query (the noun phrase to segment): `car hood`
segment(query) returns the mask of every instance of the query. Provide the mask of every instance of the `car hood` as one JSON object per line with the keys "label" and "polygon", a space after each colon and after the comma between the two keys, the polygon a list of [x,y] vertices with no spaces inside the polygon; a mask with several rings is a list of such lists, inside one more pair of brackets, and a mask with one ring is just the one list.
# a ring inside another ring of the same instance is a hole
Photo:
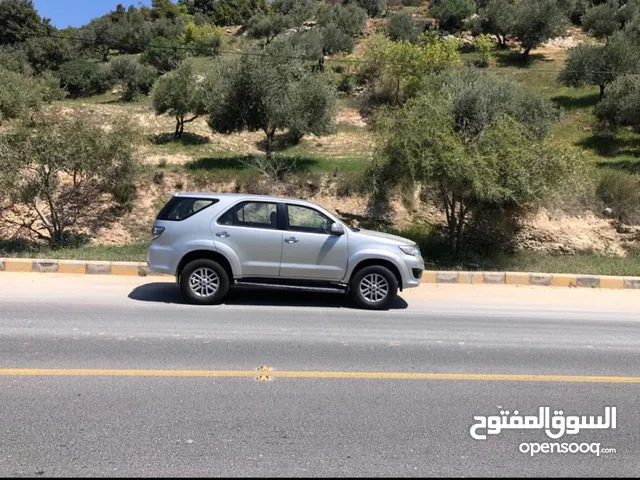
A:
{"label": "car hood", "polygon": [[375,237],[377,241],[383,240],[390,244],[399,245],[416,245],[416,242],[413,241],[406,238],[390,234],[374,231],[360,229],[356,234],[371,237]]}

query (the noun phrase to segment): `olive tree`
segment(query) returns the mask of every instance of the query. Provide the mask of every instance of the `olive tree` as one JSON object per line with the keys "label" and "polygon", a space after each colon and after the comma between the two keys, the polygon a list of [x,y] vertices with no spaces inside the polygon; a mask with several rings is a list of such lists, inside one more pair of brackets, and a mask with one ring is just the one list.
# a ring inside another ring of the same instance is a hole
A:
{"label": "olive tree", "polygon": [[558,0],[537,0],[535,1],[522,1],[515,4],[514,11],[514,19],[511,29],[511,33],[519,39],[523,50],[522,57],[524,61],[528,61],[531,50],[539,46],[550,39],[566,33],[567,21],[566,15],[558,5]]}
{"label": "olive tree", "polygon": [[440,20],[440,24],[443,29],[450,31],[455,31],[459,30],[463,27],[465,20],[476,12],[476,4],[471,0],[433,0],[431,8],[431,15]]}
{"label": "olive tree", "polygon": [[611,84],[603,100],[596,106],[595,113],[600,122],[605,126],[613,128],[624,126],[630,126],[640,133],[640,76],[639,74],[621,76]]}
{"label": "olive tree", "polygon": [[64,92],[58,87],[58,80],[50,75],[43,75],[34,77],[0,68],[0,103],[0,124],[5,120],[14,119],[31,120],[36,113],[42,108],[43,104],[63,98]]}
{"label": "olive tree", "polygon": [[98,224],[103,217],[113,198],[114,192],[122,192],[124,188],[132,188],[136,169],[133,154],[133,148],[135,136],[129,128],[117,126],[110,134],[81,120],[71,120],[36,126],[35,130],[25,127],[10,135],[0,135],[0,188],[4,191],[15,214],[5,217],[4,221],[56,247],[69,245],[80,235]]}
{"label": "olive tree", "polygon": [[479,10],[478,16],[474,21],[474,26],[475,33],[481,33],[495,35],[501,48],[507,48],[506,37],[511,33],[514,22],[515,9],[513,0],[489,0],[487,4]]}
{"label": "olive tree", "polygon": [[191,60],[187,59],[178,68],[160,78],[153,89],[153,105],[157,115],[169,114],[177,120],[174,135],[175,140],[182,138],[185,124],[192,122],[202,115],[206,113],[206,101],[203,81],[197,73]]}
{"label": "olive tree", "polygon": [[391,192],[397,187],[411,194],[418,188],[436,192],[445,212],[449,245],[454,252],[461,253],[465,230],[472,213],[486,205],[515,206],[524,209],[533,207],[550,198],[580,176],[585,163],[572,151],[556,146],[551,142],[532,136],[528,129],[507,114],[496,115],[485,127],[482,135],[472,142],[467,141],[459,132],[452,105],[446,96],[429,94],[413,98],[400,108],[383,108],[375,119],[377,144],[375,157],[368,171],[373,193],[372,202],[387,202]]}
{"label": "olive tree", "polygon": [[563,69],[560,73],[558,79],[560,83],[573,87],[580,87],[586,85],[598,86],[600,90],[600,100],[604,97],[607,86],[622,74],[635,71],[640,65],[640,56],[637,48],[622,33],[618,32],[612,36],[605,45],[584,43],[569,50]]}
{"label": "olive tree", "polygon": [[411,13],[401,11],[392,15],[389,19],[387,27],[388,33],[390,38],[395,41],[415,41],[417,37],[417,29]]}
{"label": "olive tree", "polygon": [[324,74],[311,72],[300,60],[294,59],[298,55],[282,42],[270,45],[268,50],[269,56],[246,55],[237,60],[223,64],[209,79],[209,125],[214,132],[229,133],[240,131],[263,131],[265,135],[266,153],[267,159],[271,158],[277,130],[291,131],[297,135],[308,133],[319,135],[330,133],[334,127],[335,91],[331,88],[323,86],[323,82],[329,83]]}

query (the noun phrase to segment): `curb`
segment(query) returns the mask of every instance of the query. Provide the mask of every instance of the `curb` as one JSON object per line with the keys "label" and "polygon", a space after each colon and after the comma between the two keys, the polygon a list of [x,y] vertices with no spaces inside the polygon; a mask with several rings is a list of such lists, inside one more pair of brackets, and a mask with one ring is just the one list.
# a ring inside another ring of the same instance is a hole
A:
{"label": "curb", "polygon": [[422,283],[427,284],[494,284],[529,286],[541,286],[583,288],[618,289],[640,289],[640,277],[603,276],[595,275],[565,274],[532,273],[526,272],[463,272],[441,271],[424,271],[422,278]]}
{"label": "curb", "polygon": [[[640,277],[605,276],[572,274],[557,274],[518,272],[490,272],[424,271],[422,277],[422,284],[479,284],[564,287],[577,288],[624,289],[640,289]],[[120,262],[40,259],[0,258],[0,272],[27,272],[127,276],[147,276],[151,274],[146,262]]]}
{"label": "curb", "polygon": [[98,275],[137,276],[146,276],[151,274],[147,264],[143,262],[119,262],[97,261],[67,260],[35,259],[9,258],[0,258],[0,272],[17,272],[28,273],[32,272],[47,273],[79,274]]}

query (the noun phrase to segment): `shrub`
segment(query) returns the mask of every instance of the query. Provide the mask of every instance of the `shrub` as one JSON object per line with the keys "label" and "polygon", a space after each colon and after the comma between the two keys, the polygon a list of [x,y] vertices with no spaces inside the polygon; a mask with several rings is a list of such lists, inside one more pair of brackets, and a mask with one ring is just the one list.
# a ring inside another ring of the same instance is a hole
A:
{"label": "shrub", "polygon": [[612,209],[615,217],[620,221],[630,223],[640,221],[640,184],[637,178],[623,172],[606,169],[601,176],[596,191],[597,195],[604,204],[604,206]]}
{"label": "shrub", "polygon": [[141,60],[142,64],[153,66],[160,74],[166,73],[177,67],[186,57],[186,50],[183,49],[178,41],[169,39],[162,37],[156,37],[151,42],[142,55]]}
{"label": "shrub", "polygon": [[148,95],[152,88],[156,78],[156,73],[155,69],[149,66],[143,65],[132,59],[128,58],[117,58],[112,61],[110,65],[109,75],[112,82],[121,85],[123,90],[122,97],[122,101],[132,101],[139,95]]}
{"label": "shrub", "polygon": [[388,33],[390,38],[395,41],[405,41],[403,40],[414,42],[417,36],[417,30],[412,15],[406,12],[400,12],[392,15],[389,20],[388,25]]}
{"label": "shrub", "polygon": [[101,94],[107,91],[111,85],[111,80],[109,75],[105,68],[93,62],[84,59],[80,59],[62,64],[59,71],[60,83],[61,87],[67,91],[71,97],[88,97],[94,95]]}

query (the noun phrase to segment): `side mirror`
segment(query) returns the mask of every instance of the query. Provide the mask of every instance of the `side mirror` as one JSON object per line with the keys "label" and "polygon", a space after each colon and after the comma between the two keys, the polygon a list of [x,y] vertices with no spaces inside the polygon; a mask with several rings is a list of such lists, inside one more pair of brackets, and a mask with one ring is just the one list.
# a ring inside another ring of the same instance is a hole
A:
{"label": "side mirror", "polygon": [[344,235],[345,231],[343,225],[339,223],[335,222],[331,225],[330,231],[332,235]]}

